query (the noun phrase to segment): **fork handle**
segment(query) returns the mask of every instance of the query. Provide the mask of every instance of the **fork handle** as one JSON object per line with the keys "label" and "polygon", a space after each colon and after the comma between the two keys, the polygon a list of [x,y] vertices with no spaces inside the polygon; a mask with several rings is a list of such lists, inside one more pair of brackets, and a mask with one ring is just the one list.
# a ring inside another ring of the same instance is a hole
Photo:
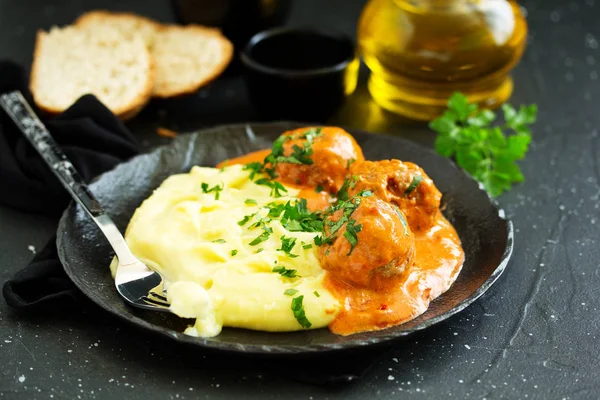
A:
{"label": "fork handle", "polygon": [[41,156],[54,174],[73,198],[87,213],[102,231],[114,250],[122,265],[132,264],[137,261],[129,249],[122,235],[112,220],[105,212],[75,168],[31,108],[19,90],[0,95],[0,105],[12,119],[24,135]]}

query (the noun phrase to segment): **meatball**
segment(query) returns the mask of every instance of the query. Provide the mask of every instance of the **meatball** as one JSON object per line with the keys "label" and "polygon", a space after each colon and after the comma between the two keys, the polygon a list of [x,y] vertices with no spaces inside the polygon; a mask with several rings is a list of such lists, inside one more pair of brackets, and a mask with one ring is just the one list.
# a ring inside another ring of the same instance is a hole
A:
{"label": "meatball", "polygon": [[[407,224],[401,211],[396,207],[373,196],[367,197],[357,196],[349,201],[359,205],[348,216],[348,209],[339,209],[325,219],[325,238],[332,238],[329,243],[323,244],[319,249],[318,254],[323,268],[339,279],[354,286],[377,288],[383,285],[393,276],[401,275],[406,269],[412,265],[415,249],[413,234]],[[338,222],[345,222],[337,230]]]}
{"label": "meatball", "polygon": [[[275,171],[279,175],[278,179],[284,183],[315,187],[321,186],[330,193],[336,193],[341,187],[352,163],[357,162],[362,162],[364,158],[362,151],[352,136],[342,129],[337,127],[306,127],[285,132],[282,136],[287,138],[283,143],[283,160],[276,162]],[[301,162],[285,161],[285,157],[292,157]]]}
{"label": "meatball", "polygon": [[353,164],[350,171],[353,181],[348,190],[350,197],[364,190],[372,191],[375,196],[385,201],[397,205],[406,216],[410,228],[416,232],[427,230],[433,226],[439,211],[441,194],[432,181],[420,167],[412,163],[398,160],[384,160],[375,162],[369,161]]}

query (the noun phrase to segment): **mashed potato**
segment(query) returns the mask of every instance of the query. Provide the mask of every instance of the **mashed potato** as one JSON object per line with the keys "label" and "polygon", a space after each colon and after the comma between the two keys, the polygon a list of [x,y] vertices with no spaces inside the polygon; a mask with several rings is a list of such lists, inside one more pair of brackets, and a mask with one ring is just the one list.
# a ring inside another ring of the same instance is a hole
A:
{"label": "mashed potato", "polygon": [[[302,330],[301,320],[292,310],[292,302],[302,296],[302,304],[311,329],[326,327],[340,311],[340,304],[323,286],[324,271],[320,265],[313,240],[318,233],[288,231],[278,218],[268,218],[269,205],[295,203],[298,190],[288,187],[281,197],[273,197],[273,188],[255,183],[259,177],[249,180],[249,171],[244,171],[241,165],[234,165],[223,169],[194,167],[190,173],[171,176],[137,209],[127,229],[125,238],[133,253],[143,262],[163,275],[172,311],[181,317],[196,318],[195,325],[187,329],[185,333],[196,336],[209,337],[218,335],[224,326],[275,332]],[[288,248],[295,238],[295,244]]]}

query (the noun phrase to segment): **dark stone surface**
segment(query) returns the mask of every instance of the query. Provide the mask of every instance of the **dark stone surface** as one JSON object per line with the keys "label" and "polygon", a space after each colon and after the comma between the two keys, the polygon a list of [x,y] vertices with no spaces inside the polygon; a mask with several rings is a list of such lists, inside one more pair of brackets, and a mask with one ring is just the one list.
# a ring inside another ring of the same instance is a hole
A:
{"label": "dark stone surface", "polygon": [[[515,74],[513,104],[537,102],[541,111],[534,133],[534,146],[522,164],[527,183],[498,199],[515,223],[516,243],[512,261],[498,283],[474,306],[443,324],[403,342],[379,360],[360,382],[344,386],[327,387],[304,384],[283,378],[252,359],[232,361],[213,354],[196,355],[145,335],[85,303],[85,313],[68,310],[19,316],[0,301],[0,397],[12,399],[59,398],[220,398],[331,398],[546,398],[591,399],[600,397],[600,274],[597,261],[600,257],[600,176],[598,139],[600,86],[599,79],[600,5],[597,0],[524,0],[531,36],[528,49]],[[240,79],[229,75],[189,98],[154,103],[128,125],[148,147],[167,141],[154,134],[157,126],[183,130],[257,119],[249,105]],[[130,9],[168,22],[173,17],[167,1],[112,1],[28,1],[0,0],[0,57],[30,63],[35,29],[71,22],[82,11],[95,7]],[[0,282],[5,280],[32,258],[28,246],[40,248],[51,235],[57,221],[0,208]],[[390,133],[428,144],[434,136],[423,125],[406,122],[383,111],[373,104],[363,84],[333,122],[355,128]],[[333,25],[351,34],[363,3],[359,1],[327,0],[297,0],[290,21]]]}

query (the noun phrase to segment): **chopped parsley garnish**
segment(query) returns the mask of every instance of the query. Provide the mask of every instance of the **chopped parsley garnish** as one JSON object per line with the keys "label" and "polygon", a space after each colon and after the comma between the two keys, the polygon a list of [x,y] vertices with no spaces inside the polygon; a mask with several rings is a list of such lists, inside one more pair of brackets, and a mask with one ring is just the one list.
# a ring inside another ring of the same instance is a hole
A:
{"label": "chopped parsley garnish", "polygon": [[271,164],[273,168],[277,163],[278,157],[282,157],[284,152],[283,144],[288,140],[292,140],[290,136],[280,135],[274,142],[271,149],[271,153],[264,159],[263,167],[268,164]]}
{"label": "chopped parsley garnish", "polygon": [[220,170],[220,172],[224,172],[226,167],[227,167],[228,161],[229,160],[225,160],[225,161],[221,167]]}
{"label": "chopped parsley garnish", "polygon": [[291,305],[292,313],[293,311],[294,316],[300,325],[304,328],[309,328],[312,326],[311,322],[307,319],[304,308],[303,304],[303,300],[304,296],[300,294],[300,296],[293,298]]}
{"label": "chopped parsley garnish", "polygon": [[263,251],[264,249],[265,248],[260,248],[254,253],[257,254]]}
{"label": "chopped parsley garnish", "polygon": [[352,253],[358,241],[357,233],[361,231],[362,227],[362,224],[355,225],[356,221],[352,219],[347,222],[346,228],[346,232],[344,232],[344,237],[347,239],[351,246],[351,248],[347,255],[348,257]]}
{"label": "chopped parsley garnish", "polygon": [[313,292],[316,297],[320,297],[320,294],[316,291]]}
{"label": "chopped parsley garnish", "polygon": [[238,221],[238,225],[240,226],[244,226],[248,221],[256,215],[256,213],[248,215],[246,215],[242,220]]}
{"label": "chopped parsley garnish", "polygon": [[266,178],[262,178],[254,182],[255,184],[259,185],[263,185],[268,187],[271,188],[270,196],[273,197],[281,197],[284,195],[280,192],[284,192],[287,193],[287,189],[280,183],[279,182],[270,180]]}
{"label": "chopped parsley garnish", "polygon": [[300,276],[298,275],[297,274],[297,270],[293,269],[288,269],[283,266],[277,266],[272,269],[272,272],[275,272],[280,274],[281,276],[291,278],[295,278]]}
{"label": "chopped parsley garnish", "polygon": [[304,242],[302,242],[302,245],[303,249],[309,249],[313,247],[312,244],[308,243],[310,244],[304,244]]}
{"label": "chopped parsley garnish", "polygon": [[315,189],[316,194],[317,193],[321,193],[320,192],[324,191],[324,187],[320,184],[318,184]]}
{"label": "chopped parsley garnish", "polygon": [[265,232],[272,233],[272,228],[271,228],[266,224],[272,220],[269,217],[263,218],[259,216],[256,216],[257,220],[258,221],[254,223],[248,227],[249,230],[252,229],[256,228],[260,226]]}
{"label": "chopped parsley garnish", "polygon": [[[284,162],[298,164],[304,164],[309,165],[313,163],[311,157],[313,153],[312,145],[314,138],[321,135],[321,128],[312,128],[300,134],[291,136],[287,135],[282,135],[275,140],[271,148],[271,152],[263,161],[263,163],[255,162],[246,164],[243,168],[245,170],[250,170],[250,178],[252,181],[257,173],[266,173],[270,179],[276,178],[275,166],[279,163]],[[284,156],[284,143],[289,140],[298,140],[301,139],[307,139],[301,146],[295,143],[292,147],[293,152],[288,156]]]}
{"label": "chopped parsley garnish", "polygon": [[217,243],[222,244],[227,242],[223,239],[217,239],[212,241],[213,243]]}
{"label": "chopped parsley garnish", "polygon": [[[321,246],[325,244],[331,244],[336,238],[335,233],[346,223],[346,231],[343,236],[350,242],[352,247],[349,256],[357,242],[357,238],[356,233],[360,232],[362,225],[355,225],[355,221],[350,219],[351,216],[360,204],[363,197],[368,197],[374,194],[370,191],[363,190],[348,200],[344,200],[338,201],[335,205],[330,207],[325,213],[328,217],[337,211],[341,210],[343,215],[336,221],[329,219],[325,219],[325,225],[328,229],[323,231],[323,235],[315,237],[314,241],[317,246]],[[328,232],[329,236],[325,236]]]}
{"label": "chopped parsley garnish", "polygon": [[355,175],[350,179],[346,178],[342,186],[338,191],[336,196],[338,200],[343,201],[347,201],[349,198],[348,189],[350,188],[354,188],[359,177]]}
{"label": "chopped parsley garnish", "polygon": [[315,245],[320,246],[324,245],[325,244],[332,244],[333,242],[336,238],[336,236],[331,236],[324,238],[323,235],[318,235],[314,237],[314,241]]}
{"label": "chopped parsley garnish", "polygon": [[250,246],[255,246],[267,240],[271,232],[265,231],[264,232],[249,243]]}
{"label": "chopped parsley garnish", "polygon": [[238,254],[238,250],[234,249],[235,250],[231,250],[231,255],[232,257],[237,255]]}
{"label": "chopped parsley garnish", "polygon": [[287,237],[283,234],[280,239],[281,239],[281,248],[277,249],[277,251],[282,251],[288,255],[289,257],[294,258],[298,257],[299,256],[291,253],[291,252],[294,247],[296,243],[297,239],[292,237]]}
{"label": "chopped parsley garnish", "polygon": [[202,192],[207,194],[213,192],[215,193],[215,200],[219,200],[221,190],[222,191],[224,187],[223,183],[220,185],[216,185],[211,188],[209,188],[209,184],[202,182],[201,185]]}
{"label": "chopped parsley garnish", "polygon": [[308,210],[306,199],[300,199],[292,205],[291,202],[287,202],[281,219],[282,223],[285,228],[291,231],[314,232],[322,231],[323,227],[322,217],[320,213],[313,213]]}
{"label": "chopped parsley garnish", "polygon": [[344,201],[348,200],[348,189],[350,185],[350,181],[349,179],[345,179],[343,184],[337,194],[337,199],[340,201]]}
{"label": "chopped parsley garnish", "polygon": [[422,181],[422,176],[417,174],[416,173],[413,177],[412,181],[404,193],[403,197],[407,197],[411,192],[415,190]]}
{"label": "chopped parsley garnish", "polygon": [[245,204],[250,205],[256,205],[257,203],[257,201],[253,199],[246,199],[244,202]]}
{"label": "chopped parsley garnish", "polygon": [[309,143],[304,147],[299,146],[295,143],[292,148],[294,152],[289,156],[281,156],[277,157],[276,162],[278,163],[285,162],[295,164],[302,164],[309,165],[313,164],[313,160],[309,157],[314,153]]}
{"label": "chopped parsley garnish", "polygon": [[291,288],[286,290],[285,289],[284,294],[288,296],[292,296],[296,294],[297,292],[298,294],[298,290],[296,289]]}
{"label": "chopped parsley garnish", "polygon": [[289,231],[316,232],[321,232],[323,225],[322,216],[319,212],[312,213],[308,210],[306,199],[299,199],[293,203],[290,201],[284,204],[279,204],[271,203],[266,206],[269,210],[268,216],[275,218],[280,218],[283,226]]}
{"label": "chopped parsley garnish", "polygon": [[242,169],[245,170],[249,170],[251,171],[249,176],[250,180],[253,180],[256,174],[262,172],[263,170],[263,164],[259,162],[250,162],[252,163],[245,164]]}
{"label": "chopped parsley garnish", "polygon": [[404,230],[405,235],[409,237],[408,224],[402,212],[394,205],[394,208],[400,220]]}
{"label": "chopped parsley garnish", "polygon": [[348,160],[347,164],[346,169],[350,169],[350,166],[357,160],[353,158],[352,158]]}

